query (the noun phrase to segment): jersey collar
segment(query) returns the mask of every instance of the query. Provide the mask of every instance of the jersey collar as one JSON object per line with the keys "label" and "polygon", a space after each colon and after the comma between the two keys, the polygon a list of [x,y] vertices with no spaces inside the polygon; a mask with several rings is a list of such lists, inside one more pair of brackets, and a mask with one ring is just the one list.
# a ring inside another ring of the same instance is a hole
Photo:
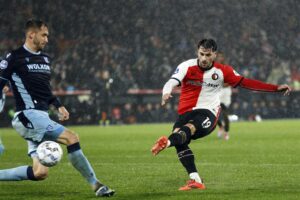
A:
{"label": "jersey collar", "polygon": [[38,55],[41,54],[41,51],[35,52],[31,50],[27,47],[26,46],[24,43],[23,47],[25,50],[32,54]]}

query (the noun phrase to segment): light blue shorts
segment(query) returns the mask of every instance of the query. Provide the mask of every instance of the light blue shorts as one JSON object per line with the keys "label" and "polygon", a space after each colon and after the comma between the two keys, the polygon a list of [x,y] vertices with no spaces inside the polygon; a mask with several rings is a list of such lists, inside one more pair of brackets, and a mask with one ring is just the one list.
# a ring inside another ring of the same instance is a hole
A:
{"label": "light blue shorts", "polygon": [[44,111],[29,109],[30,110],[25,110],[21,112],[17,112],[14,116],[12,121],[12,125],[15,129],[22,137],[28,141],[28,154],[32,157],[36,156],[35,154],[37,146],[43,141],[49,140],[56,141],[60,134],[62,134],[65,129],[65,127],[58,123],[50,119],[49,114]]}

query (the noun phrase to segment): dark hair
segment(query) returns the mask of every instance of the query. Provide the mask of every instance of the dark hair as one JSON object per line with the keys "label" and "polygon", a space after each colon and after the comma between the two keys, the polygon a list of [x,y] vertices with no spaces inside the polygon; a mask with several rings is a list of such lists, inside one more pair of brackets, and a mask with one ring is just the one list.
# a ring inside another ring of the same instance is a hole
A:
{"label": "dark hair", "polygon": [[198,50],[201,46],[202,47],[206,49],[212,49],[213,52],[217,51],[217,46],[216,42],[212,39],[204,39],[198,42]]}
{"label": "dark hair", "polygon": [[41,29],[42,26],[46,26],[47,28],[47,24],[42,21],[43,20],[35,19],[31,19],[27,21],[25,25],[25,32],[26,32],[30,29]]}

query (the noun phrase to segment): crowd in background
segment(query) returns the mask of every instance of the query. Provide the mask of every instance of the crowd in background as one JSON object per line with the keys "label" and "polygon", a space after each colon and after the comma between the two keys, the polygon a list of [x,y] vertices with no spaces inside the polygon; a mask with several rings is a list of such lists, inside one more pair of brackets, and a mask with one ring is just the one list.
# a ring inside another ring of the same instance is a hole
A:
{"label": "crowd in background", "polygon": [[[128,102],[115,100],[127,95],[128,89],[160,89],[170,76],[178,64],[185,60],[196,57],[196,47],[198,40],[208,37],[216,39],[220,50],[224,52],[228,63],[233,66],[242,75],[276,84],[289,83],[295,90],[300,89],[300,28],[299,19],[300,4],[292,0],[288,0],[283,2],[267,0],[242,1],[210,0],[198,1],[192,0],[182,1],[178,0],[152,1],[132,0],[104,1],[91,0],[59,1],[17,0],[4,0],[6,9],[0,11],[0,54],[3,55],[10,50],[22,44],[23,33],[22,28],[27,19],[33,17],[39,17],[47,22],[50,30],[50,40],[47,50],[53,59],[52,67],[53,73],[52,85],[54,90],[64,90],[68,91],[88,89],[92,91],[92,95],[87,101],[83,101],[85,108],[81,110],[81,106],[72,107],[77,116],[77,120],[89,123],[96,118],[108,118],[112,120],[114,115],[121,116],[120,121],[124,123],[166,121],[173,121],[176,107],[175,103],[164,110],[158,107],[158,102]],[[249,102],[249,93],[239,90],[231,109],[245,118],[249,116],[247,110],[261,112],[267,117],[291,117],[285,113],[279,112],[277,108],[286,105],[292,99],[282,99],[276,100],[264,99],[263,94]],[[103,116],[103,112],[107,113],[107,117]],[[273,116],[273,111],[278,113]]]}

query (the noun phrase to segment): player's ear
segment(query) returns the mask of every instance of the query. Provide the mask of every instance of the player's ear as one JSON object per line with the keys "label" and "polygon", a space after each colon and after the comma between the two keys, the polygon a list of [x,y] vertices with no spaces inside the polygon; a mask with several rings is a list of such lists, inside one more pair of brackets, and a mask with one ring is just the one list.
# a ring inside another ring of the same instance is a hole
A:
{"label": "player's ear", "polygon": [[195,55],[198,56],[199,54],[199,49],[197,48],[196,52],[195,50]]}
{"label": "player's ear", "polygon": [[35,32],[31,30],[26,33],[26,37],[30,39],[33,39],[35,35]]}
{"label": "player's ear", "polygon": [[217,51],[216,51],[212,53],[213,60],[216,60],[217,55]]}

